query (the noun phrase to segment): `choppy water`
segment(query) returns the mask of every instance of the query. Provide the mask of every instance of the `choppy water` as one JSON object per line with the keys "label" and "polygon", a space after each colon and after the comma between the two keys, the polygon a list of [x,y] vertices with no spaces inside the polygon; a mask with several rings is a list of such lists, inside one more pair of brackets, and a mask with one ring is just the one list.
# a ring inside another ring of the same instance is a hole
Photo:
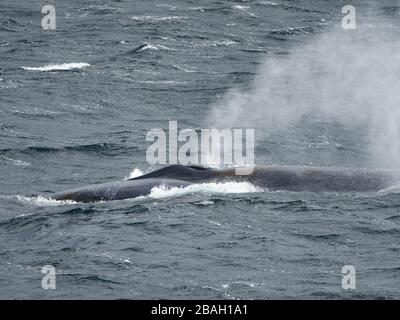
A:
{"label": "choppy water", "polygon": [[[27,196],[128,177],[135,168],[145,172],[152,169],[146,161],[146,132],[152,128],[166,128],[169,120],[177,120],[181,128],[208,128],[215,108],[231,88],[247,90],[258,75],[261,63],[268,57],[288,56],[296,48],[340,24],[342,3],[338,1],[105,1],[53,1],[57,15],[57,30],[45,31],[40,28],[42,1],[20,2],[1,0],[0,12],[0,298],[261,298],[399,298],[400,198],[397,192],[369,194],[328,194],[268,192],[247,184],[236,184],[192,186],[182,190],[156,189],[146,198],[95,204],[62,203]],[[356,125],[334,121],[328,117],[317,120],[310,118],[277,132],[256,126],[256,163],[371,166],[365,132]],[[354,2],[362,22],[376,15],[383,15],[393,30],[397,30],[400,8],[398,1],[370,2]],[[341,286],[341,267],[352,264],[357,270],[357,290],[344,291]],[[41,267],[49,264],[57,269],[57,290],[41,289]],[[284,89],[290,97],[290,80]]]}

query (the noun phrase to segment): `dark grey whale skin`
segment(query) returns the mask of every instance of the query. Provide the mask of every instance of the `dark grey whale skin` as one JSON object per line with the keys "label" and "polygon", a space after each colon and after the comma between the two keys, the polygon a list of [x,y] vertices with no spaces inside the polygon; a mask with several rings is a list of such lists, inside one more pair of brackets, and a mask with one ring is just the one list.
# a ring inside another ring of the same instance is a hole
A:
{"label": "dark grey whale skin", "polygon": [[52,194],[50,198],[56,200],[70,200],[78,202],[90,202],[119,200],[149,195],[153,187],[163,185],[170,187],[184,187],[195,183],[214,182],[235,181],[239,182],[246,181],[263,188],[270,190],[280,190],[314,192],[376,192],[400,183],[400,172],[380,170],[300,166],[273,166],[255,167],[250,175],[238,175],[234,169],[219,170],[197,166],[171,165],[136,178],[125,180],[93,185]]}
{"label": "dark grey whale skin", "polygon": [[214,174],[214,170],[200,167],[192,166],[173,165],[155,171],[133,179],[110,182],[101,184],[97,184],[56,193],[50,196],[51,199],[58,200],[70,200],[78,202],[92,202],[116,200],[120,200],[148,195],[153,187],[164,185],[168,187],[184,187],[196,182],[207,181],[211,181],[215,178],[217,178]]}

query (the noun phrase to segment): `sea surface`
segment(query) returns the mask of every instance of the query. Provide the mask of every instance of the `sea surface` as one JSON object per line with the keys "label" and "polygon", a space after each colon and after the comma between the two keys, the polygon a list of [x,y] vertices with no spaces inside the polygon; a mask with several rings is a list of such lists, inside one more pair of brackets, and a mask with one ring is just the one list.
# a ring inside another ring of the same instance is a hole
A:
{"label": "sea surface", "polygon": [[[120,201],[85,204],[51,201],[49,193],[80,186],[126,178],[158,168],[146,162],[146,133],[153,128],[168,129],[168,120],[178,121],[178,128],[246,127],[255,129],[255,160],[258,165],[276,164],[392,168],[397,162],[399,87],[399,41],[400,3],[396,1],[351,1],[356,9],[357,29],[344,31],[342,25],[344,1],[279,0],[229,1],[160,0],[150,1],[107,0],[29,1],[1,0],[0,7],[0,299],[120,299],[400,299],[400,188],[374,193],[303,193],[261,190],[245,183],[195,185],[181,189],[155,188],[148,197]],[[42,30],[42,7],[46,4],[54,5],[56,12],[56,30]],[[56,289],[42,289],[42,267],[46,265],[54,266],[56,273]],[[356,272],[356,289],[342,289],[342,267],[352,265]],[[352,48],[359,41],[364,44]]]}

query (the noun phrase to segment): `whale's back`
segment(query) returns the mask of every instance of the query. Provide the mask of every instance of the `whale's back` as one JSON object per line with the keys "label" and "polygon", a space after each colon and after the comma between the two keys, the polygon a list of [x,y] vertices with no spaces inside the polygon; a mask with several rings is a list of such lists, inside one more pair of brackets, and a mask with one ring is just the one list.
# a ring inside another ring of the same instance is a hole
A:
{"label": "whale's back", "polygon": [[71,200],[81,202],[87,202],[119,200],[147,195],[151,193],[152,188],[162,185],[169,187],[184,187],[194,183],[235,181],[239,182],[246,181],[268,190],[281,190],[315,192],[376,192],[400,183],[400,173],[384,170],[357,169],[351,168],[313,167],[307,166],[269,166],[257,167],[248,175],[237,175],[235,168],[220,170],[195,166],[172,165],[132,179],[87,186],[53,194],[51,198],[57,200]]}
{"label": "whale's back", "polygon": [[400,174],[392,171],[350,168],[322,167],[318,167],[306,166],[302,167],[294,166],[271,166],[267,167],[257,167],[248,179],[255,184],[273,190],[305,191],[318,192],[324,191],[339,192],[375,192],[386,188],[400,181]]}

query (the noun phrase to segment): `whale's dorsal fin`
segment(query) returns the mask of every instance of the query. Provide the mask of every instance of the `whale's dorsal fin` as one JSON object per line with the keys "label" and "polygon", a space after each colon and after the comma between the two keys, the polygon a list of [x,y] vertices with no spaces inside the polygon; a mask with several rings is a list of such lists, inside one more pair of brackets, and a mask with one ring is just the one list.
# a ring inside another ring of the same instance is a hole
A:
{"label": "whale's dorsal fin", "polygon": [[171,165],[160,169],[141,176],[130,179],[128,180],[136,180],[152,178],[162,178],[182,180],[195,180],[208,179],[214,176],[216,170],[199,166]]}

